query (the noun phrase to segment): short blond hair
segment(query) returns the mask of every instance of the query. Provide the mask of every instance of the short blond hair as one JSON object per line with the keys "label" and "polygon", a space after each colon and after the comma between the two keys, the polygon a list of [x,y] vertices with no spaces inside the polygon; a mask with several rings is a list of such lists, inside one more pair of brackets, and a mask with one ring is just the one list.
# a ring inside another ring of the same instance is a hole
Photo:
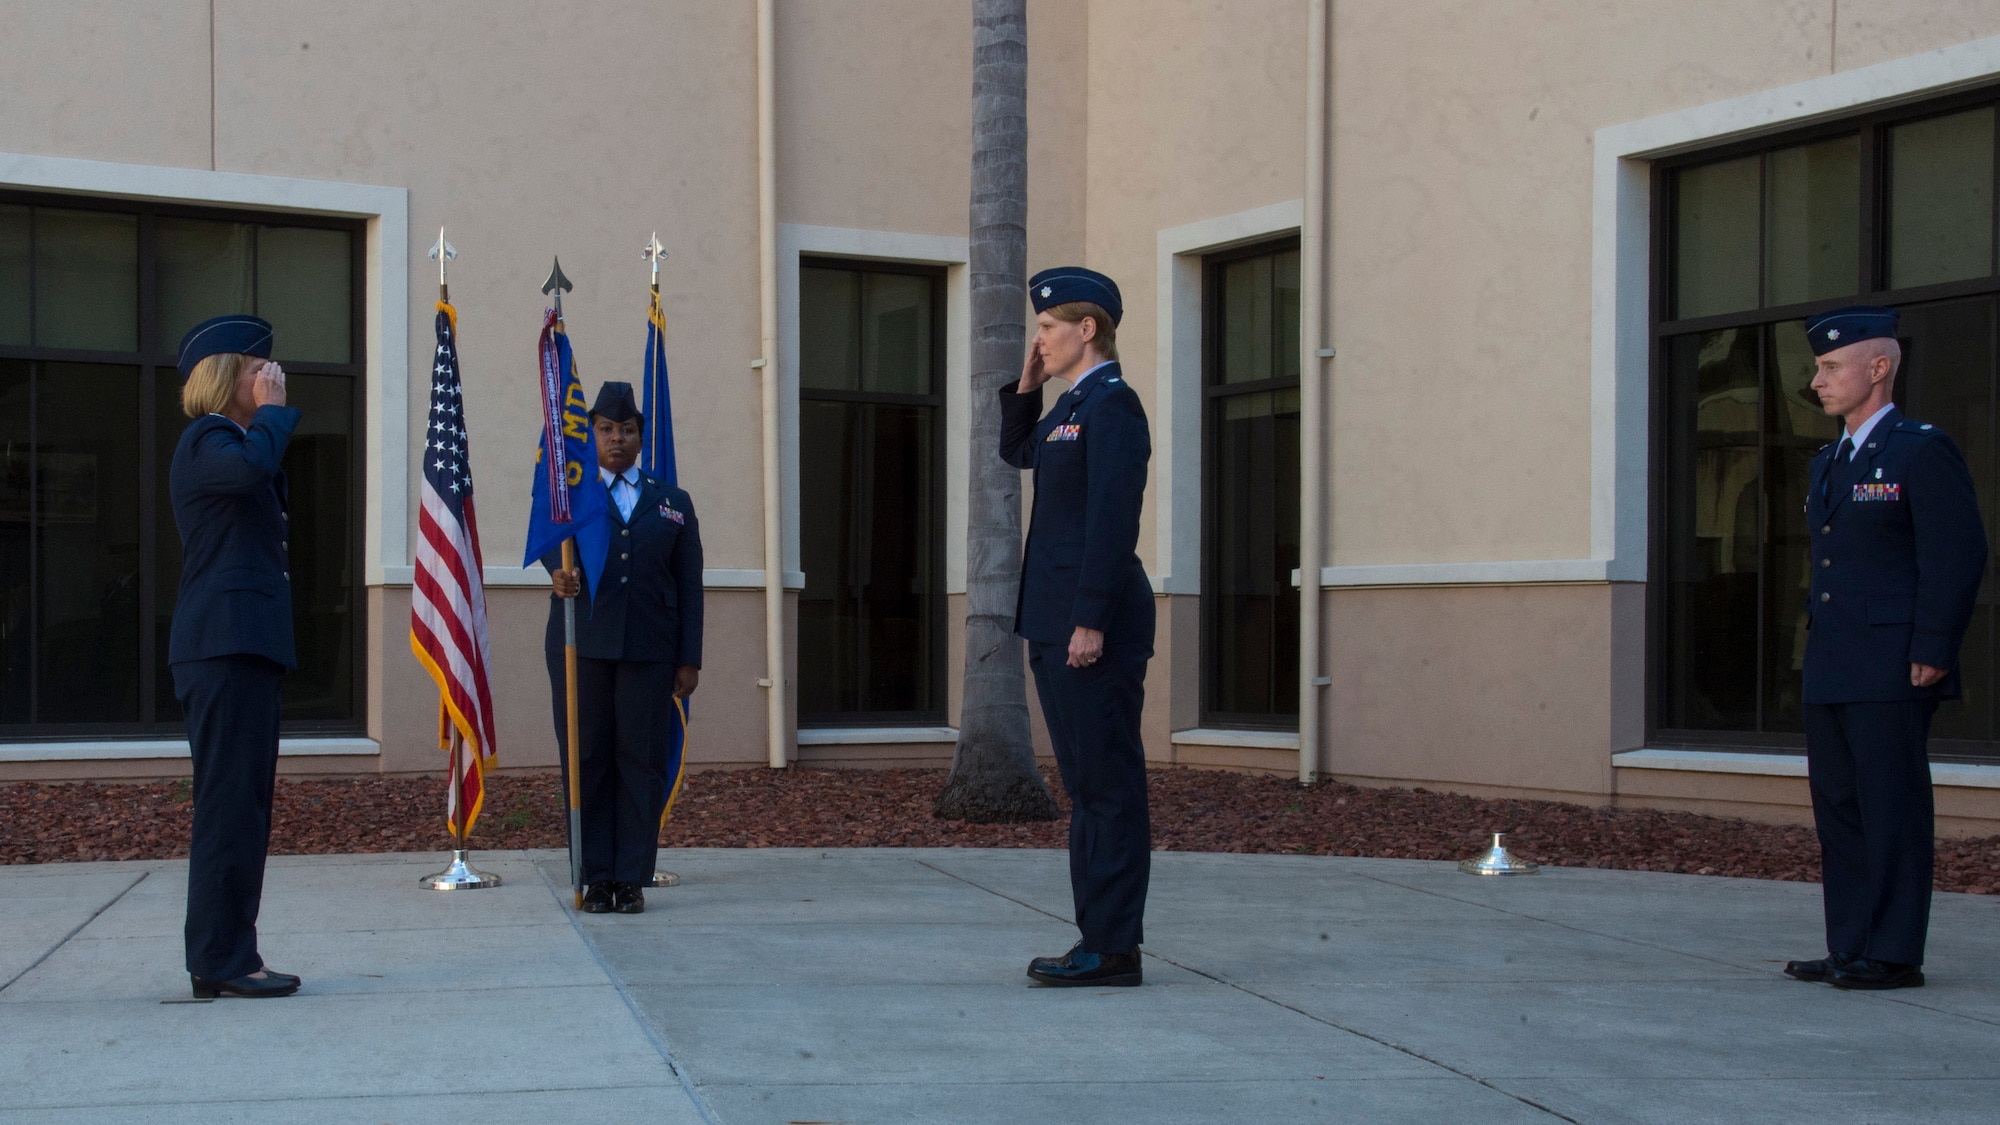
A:
{"label": "short blond hair", "polygon": [[198,418],[211,413],[223,413],[234,398],[239,378],[256,358],[240,353],[217,353],[201,359],[184,383],[181,393],[182,410],[190,418]]}
{"label": "short blond hair", "polygon": [[1095,324],[1095,333],[1090,343],[1106,360],[1117,360],[1116,327],[1109,313],[1095,303],[1084,301],[1077,301],[1055,305],[1043,310],[1056,319],[1069,323],[1077,323],[1090,318]]}

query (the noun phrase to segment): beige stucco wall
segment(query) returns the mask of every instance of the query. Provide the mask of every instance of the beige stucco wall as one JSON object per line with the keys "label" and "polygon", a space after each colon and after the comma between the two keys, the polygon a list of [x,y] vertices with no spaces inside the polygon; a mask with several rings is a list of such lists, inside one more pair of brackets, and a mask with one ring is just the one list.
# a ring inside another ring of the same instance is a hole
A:
{"label": "beige stucco wall", "polygon": [[[703,0],[602,0],[585,13],[516,0],[445,6],[257,0],[39,4],[0,0],[0,151],[384,185],[408,191],[410,273],[406,460],[421,446],[433,292],[422,253],[442,223],[461,254],[452,271],[486,551],[497,568],[516,561],[538,415],[532,351],[549,259],[558,252],[577,288],[565,304],[586,383],[637,376],[645,295],[639,244],[656,228],[672,254],[662,274],[683,480],[698,502],[710,568],[762,569],[757,293],[754,5]],[[1419,2],[1334,2],[1330,312],[1340,353],[1330,392],[1328,561],[1341,565],[1585,558],[1591,551],[1592,160],[1596,129],[2000,33],[2000,7],[1982,0]],[[1159,231],[1303,197],[1307,0],[1030,0],[1029,268],[1082,260],[1117,277],[1129,302],[1120,337],[1128,375],[1157,418],[1164,404],[1155,270]],[[1644,743],[1644,588],[1602,584],[1332,590],[1326,596],[1325,766],[1335,776],[1597,800],[1648,801],[1796,816],[1796,785],[1612,770],[1609,754]],[[968,206],[971,30],[966,6],[927,0],[781,0],[778,7],[780,222],[963,237]],[[715,589],[693,755],[696,763],[757,764],[765,759],[761,593]],[[406,651],[407,587],[370,590],[367,730],[384,744],[380,760],[286,761],[286,770],[433,770],[434,695]],[[542,591],[504,585],[490,591],[504,765],[529,769],[553,762],[541,652]],[[1289,772],[1286,753],[1175,747],[1170,734],[1198,725],[1199,598],[1163,596],[1144,727],[1151,758]],[[10,765],[0,776],[137,776],[182,765]],[[1170,466],[1156,463],[1139,551],[1162,574],[1154,528]],[[808,760],[909,761],[907,747],[805,754]],[[954,596],[950,691],[956,714],[962,599]],[[1955,795],[1949,816],[1976,821],[1996,800]]]}

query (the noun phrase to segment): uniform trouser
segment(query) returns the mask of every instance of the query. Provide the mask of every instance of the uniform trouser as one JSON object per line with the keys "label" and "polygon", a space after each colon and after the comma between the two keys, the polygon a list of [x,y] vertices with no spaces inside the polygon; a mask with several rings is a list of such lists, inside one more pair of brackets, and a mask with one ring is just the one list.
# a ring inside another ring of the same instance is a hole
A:
{"label": "uniform trouser", "polygon": [[1143,942],[1143,917],[1149,879],[1151,843],[1144,754],[1139,734],[1148,648],[1107,647],[1100,661],[1087,668],[1067,666],[1067,645],[1030,642],[1030,661],[1062,781],[1072,804],[1069,838],[1071,876],[1075,915],[1085,951],[1108,953],[1129,951]]}
{"label": "uniform trouser", "polygon": [[1934,848],[1934,805],[1926,744],[1937,700],[1804,705],[1803,713],[1815,823],[1822,850],[1822,882],[1828,951],[1914,965],[1923,963],[1933,880]]}
{"label": "uniform trouser", "polygon": [[[578,658],[579,750],[582,870],[586,882],[650,883],[657,858],[659,824],[666,797],[666,767],[675,720],[672,697],[675,668],[671,663]],[[560,648],[550,661],[555,728],[567,799],[567,728],[565,675]]]}
{"label": "uniform trouser", "polygon": [[211,980],[228,980],[262,969],[256,933],[270,832],[279,736],[280,694],[285,668],[260,656],[233,655],[171,664],[176,694],[183,708],[191,746],[193,803],[185,941],[187,971]]}

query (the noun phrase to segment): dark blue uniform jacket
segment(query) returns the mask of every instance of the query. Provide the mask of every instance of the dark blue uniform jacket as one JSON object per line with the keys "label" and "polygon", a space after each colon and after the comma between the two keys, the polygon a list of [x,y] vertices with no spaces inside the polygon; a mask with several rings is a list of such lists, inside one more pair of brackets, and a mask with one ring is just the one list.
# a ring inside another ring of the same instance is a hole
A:
{"label": "dark blue uniform jacket", "polygon": [[[1808,633],[1803,676],[1803,700],[1811,704],[1959,697],[1958,655],[1985,569],[1987,542],[1970,473],[1956,445],[1940,429],[1909,421],[1893,408],[1876,423],[1849,464],[1835,465],[1838,442],[1829,444],[1814,457],[1806,512],[1811,546]],[[1927,689],[1910,684],[1911,662],[1951,669],[1946,678]]]}
{"label": "dark blue uniform jacket", "polygon": [[1118,363],[1098,368],[1076,391],[1063,394],[1044,418],[1042,391],[1016,395],[1012,386],[1001,389],[1001,458],[1013,467],[1034,470],[1035,497],[1017,602],[1016,633],[1031,641],[1067,645],[1078,626],[1104,631],[1106,645],[1142,644],[1150,648],[1154,638],[1154,600],[1150,582],[1136,551],[1150,445],[1147,421],[1138,395],[1124,382]]}
{"label": "dark blue uniform jacket", "polygon": [[193,420],[182,434],[170,466],[170,498],[182,542],[183,570],[170,633],[169,663],[241,654],[260,655],[288,668],[296,667],[288,554],[287,488],[281,460],[301,413],[296,408],[259,406],[247,431],[218,413]]}
{"label": "dark blue uniform jacket", "polygon": [[[578,656],[586,658],[701,666],[703,630],[703,555],[696,516],[689,493],[642,473],[639,492],[629,523],[620,519],[615,502],[609,503],[607,517],[611,525],[610,546],[602,577],[602,590],[594,593],[585,585],[581,597],[590,599],[577,607]],[[562,599],[552,597],[546,640],[550,653],[560,653],[564,645]],[[561,562],[559,552],[542,560],[552,570]]]}

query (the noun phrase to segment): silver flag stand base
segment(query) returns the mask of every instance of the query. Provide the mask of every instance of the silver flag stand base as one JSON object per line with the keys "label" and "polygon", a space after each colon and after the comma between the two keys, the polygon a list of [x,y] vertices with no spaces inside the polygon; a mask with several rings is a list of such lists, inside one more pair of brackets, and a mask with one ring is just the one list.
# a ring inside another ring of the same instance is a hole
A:
{"label": "silver flag stand base", "polygon": [[1515,858],[1505,848],[1502,833],[1494,833],[1492,846],[1479,856],[1461,861],[1458,865],[1460,872],[1477,875],[1533,875],[1539,873],[1538,865],[1532,862]]}
{"label": "silver flag stand base", "polygon": [[453,850],[453,861],[441,872],[420,878],[420,885],[424,888],[443,891],[499,887],[503,881],[499,875],[483,872],[471,866],[468,860],[468,849]]}
{"label": "silver flag stand base", "polygon": [[651,885],[658,887],[671,887],[679,884],[680,878],[677,874],[666,871],[656,870],[651,879]]}

